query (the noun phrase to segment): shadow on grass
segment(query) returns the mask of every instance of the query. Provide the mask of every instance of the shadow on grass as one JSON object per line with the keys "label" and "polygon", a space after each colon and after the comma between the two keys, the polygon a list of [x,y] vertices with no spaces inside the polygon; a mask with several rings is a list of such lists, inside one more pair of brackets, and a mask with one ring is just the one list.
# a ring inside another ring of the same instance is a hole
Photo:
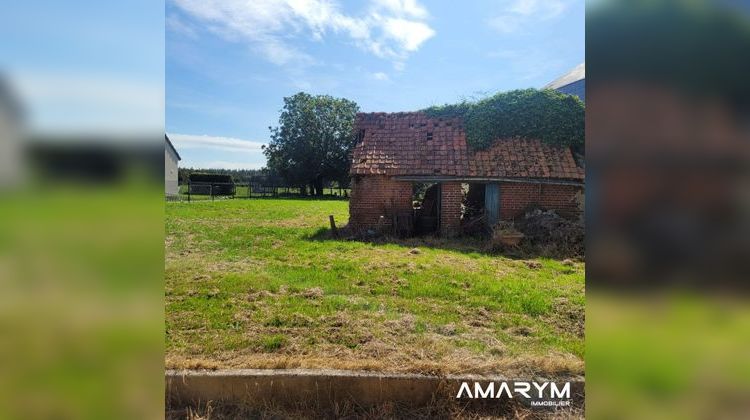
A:
{"label": "shadow on grass", "polygon": [[512,259],[521,259],[548,258],[562,260],[572,258],[584,261],[584,256],[572,255],[554,250],[545,249],[528,244],[522,244],[517,247],[492,248],[487,238],[468,236],[461,236],[453,238],[446,238],[430,235],[402,238],[390,235],[376,235],[370,236],[353,234],[348,228],[344,227],[338,229],[338,236],[334,236],[329,228],[320,228],[314,233],[303,236],[306,240],[319,242],[328,241],[351,241],[369,244],[383,245],[388,244],[409,248],[427,248],[454,251],[466,254],[478,254],[494,256],[500,256]]}

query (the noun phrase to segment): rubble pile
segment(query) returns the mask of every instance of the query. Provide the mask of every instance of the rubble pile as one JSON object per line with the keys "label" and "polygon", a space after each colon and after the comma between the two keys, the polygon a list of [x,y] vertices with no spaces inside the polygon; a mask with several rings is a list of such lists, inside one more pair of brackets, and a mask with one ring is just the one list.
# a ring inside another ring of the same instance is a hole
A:
{"label": "rubble pile", "polygon": [[524,234],[522,245],[536,250],[544,255],[555,256],[583,256],[585,252],[585,247],[584,243],[585,233],[583,224],[577,221],[569,220],[560,216],[553,210],[546,211],[536,208],[526,212],[524,218],[516,222],[515,227]]}

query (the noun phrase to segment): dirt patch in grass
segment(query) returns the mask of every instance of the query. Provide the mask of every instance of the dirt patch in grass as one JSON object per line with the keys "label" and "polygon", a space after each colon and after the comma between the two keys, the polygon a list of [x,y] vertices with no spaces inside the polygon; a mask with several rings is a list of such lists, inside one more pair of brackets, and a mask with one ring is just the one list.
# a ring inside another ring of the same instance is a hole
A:
{"label": "dirt patch in grass", "polygon": [[322,288],[318,287],[313,287],[315,288],[310,288],[305,290],[300,293],[303,297],[310,299],[321,298],[324,294],[324,292]]}
{"label": "dirt patch in grass", "polygon": [[571,304],[566,298],[559,298],[555,300],[556,309],[555,316],[548,319],[548,323],[562,332],[567,332],[583,339],[585,336],[585,309],[583,306]]}

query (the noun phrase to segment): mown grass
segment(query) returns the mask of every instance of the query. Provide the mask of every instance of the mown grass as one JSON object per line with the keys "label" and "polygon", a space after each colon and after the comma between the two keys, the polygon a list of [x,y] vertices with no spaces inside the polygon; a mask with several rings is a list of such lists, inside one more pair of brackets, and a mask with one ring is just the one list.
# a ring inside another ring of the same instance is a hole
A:
{"label": "mown grass", "polygon": [[348,219],[348,202],[324,200],[262,199],[166,203],[166,298],[167,364],[171,367],[326,367],[431,372],[468,372],[578,374],[583,373],[584,263],[537,258],[538,266],[525,260],[485,253],[481,243],[469,240],[417,239],[386,243],[320,239],[332,213],[340,226]]}

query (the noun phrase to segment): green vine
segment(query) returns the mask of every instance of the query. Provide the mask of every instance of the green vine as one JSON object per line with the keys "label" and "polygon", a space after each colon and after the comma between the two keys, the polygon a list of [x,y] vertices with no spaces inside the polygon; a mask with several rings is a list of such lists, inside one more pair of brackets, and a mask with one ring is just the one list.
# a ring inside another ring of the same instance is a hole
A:
{"label": "green vine", "polygon": [[421,111],[433,117],[459,117],[463,119],[468,145],[474,149],[486,149],[496,139],[519,137],[540,140],[548,144],[573,147],[576,151],[584,151],[584,104],[578,97],[564,94],[553,90],[524,89],[498,93],[490,97],[474,102],[464,101],[457,104],[449,104],[427,108]]}

